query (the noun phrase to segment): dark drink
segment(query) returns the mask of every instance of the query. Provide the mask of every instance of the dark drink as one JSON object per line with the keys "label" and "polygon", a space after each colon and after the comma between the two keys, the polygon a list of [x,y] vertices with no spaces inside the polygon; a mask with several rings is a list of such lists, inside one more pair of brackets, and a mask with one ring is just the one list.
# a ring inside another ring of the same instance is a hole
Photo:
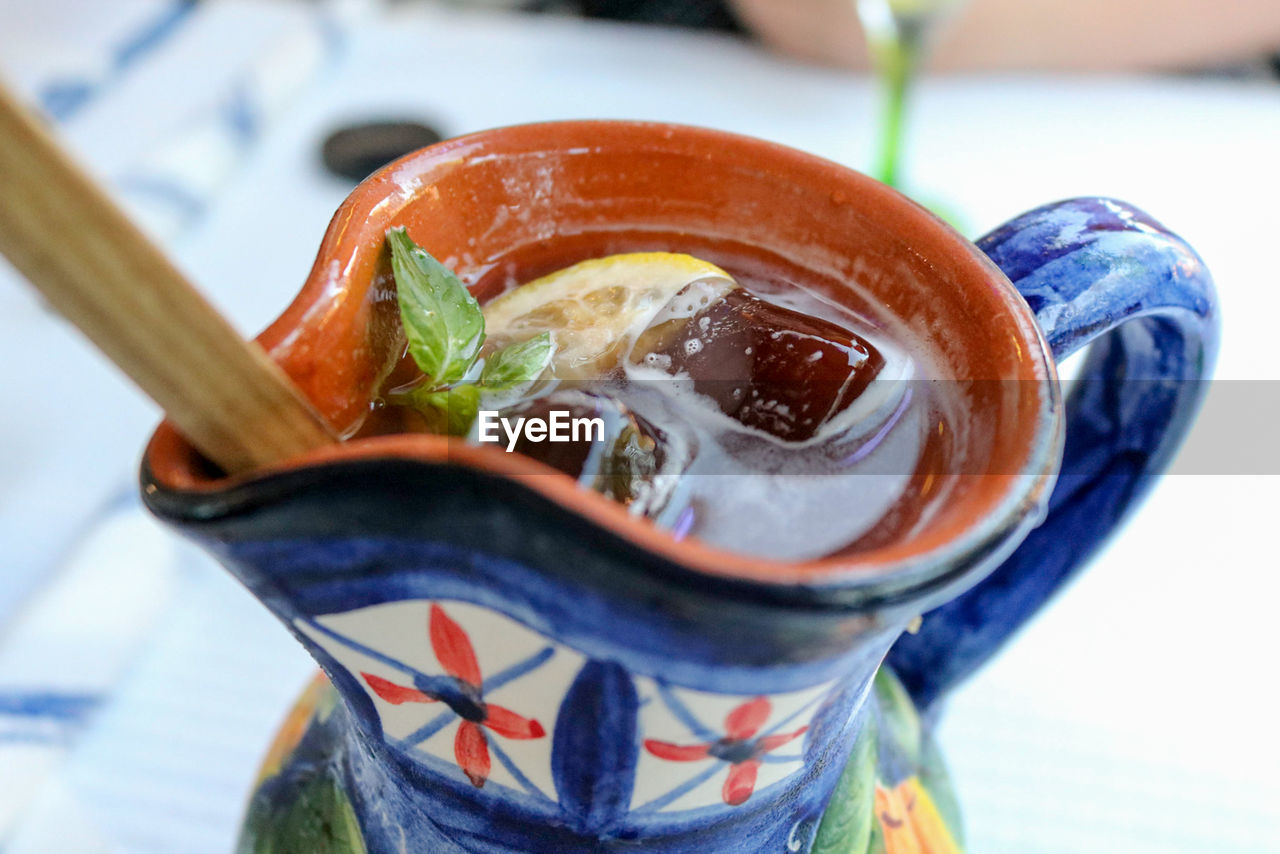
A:
{"label": "dark drink", "polygon": [[[693,239],[686,235],[610,234],[524,247],[499,259],[472,289],[483,301],[522,286],[517,323],[508,297],[492,303],[489,352],[547,329],[563,344],[560,357],[539,380],[518,389],[483,396],[482,418],[469,437],[538,459],[682,537],[694,536],[716,546],[766,557],[805,559],[865,549],[901,536],[924,522],[947,486],[939,465],[951,455],[946,401],[930,381],[938,376],[927,349],[857,291],[745,246]],[[712,261],[733,276],[688,274],[689,281],[639,308],[626,297],[662,275],[642,268],[667,263],[662,255],[625,255],[615,267],[583,265],[569,300],[562,276],[538,278],[587,258],[672,248]],[[411,408],[395,404],[420,373],[407,358],[386,382],[363,433],[440,429]],[[552,440],[554,416],[597,428]]]}

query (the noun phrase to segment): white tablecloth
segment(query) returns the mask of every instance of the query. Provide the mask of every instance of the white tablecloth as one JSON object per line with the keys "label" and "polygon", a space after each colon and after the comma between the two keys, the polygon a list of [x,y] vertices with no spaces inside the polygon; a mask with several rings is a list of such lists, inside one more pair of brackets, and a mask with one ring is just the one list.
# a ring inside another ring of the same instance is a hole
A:
{"label": "white tablecloth", "polygon": [[[967,817],[971,851],[981,854],[1280,851],[1280,742],[1275,727],[1274,601],[1280,592],[1274,548],[1277,477],[1180,474],[1165,480],[1123,535],[1007,652],[953,698],[941,730]],[[202,222],[169,244],[181,263],[248,335],[259,330],[290,299],[305,276],[329,216],[349,189],[318,165],[318,140],[339,122],[385,116],[421,117],[451,134],[520,121],[575,117],[649,118],[716,126],[788,143],[856,166],[869,162],[873,95],[866,78],[771,57],[731,38],[579,22],[444,12],[427,6],[369,18],[352,30],[340,63],[311,84],[222,188]],[[1189,239],[1215,271],[1226,310],[1220,377],[1280,380],[1274,330],[1280,311],[1275,265],[1280,88],[1180,79],[1013,77],[931,79],[920,93],[909,169],[917,184],[964,212],[976,234],[1025,209],[1057,197],[1101,193],[1136,202]],[[312,668],[304,654],[249,596],[202,557],[187,553],[175,575],[176,592],[110,698],[32,807],[12,851],[227,852],[256,762],[281,714]],[[8,413],[0,424],[0,538],[15,592],[55,563],[96,508],[131,484],[132,468],[155,412],[23,289],[0,283],[0,348]],[[209,96],[227,56],[268,49],[272,10],[246,4],[221,4],[137,63],[66,124],[68,139],[103,175],[112,175],[150,135],[161,135],[168,106]],[[30,88],[49,56],[29,44],[41,7],[0,2],[0,63]],[[215,40],[222,52],[195,49],[220,25],[239,37]],[[75,30],[52,27],[39,37],[57,41]],[[26,31],[6,26],[22,5]]]}

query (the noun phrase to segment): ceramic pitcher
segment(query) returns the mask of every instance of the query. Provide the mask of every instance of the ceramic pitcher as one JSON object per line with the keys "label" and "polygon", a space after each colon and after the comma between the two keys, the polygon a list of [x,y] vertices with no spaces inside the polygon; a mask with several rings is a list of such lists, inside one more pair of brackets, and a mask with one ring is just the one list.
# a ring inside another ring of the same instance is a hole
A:
{"label": "ceramic pitcher", "polygon": [[[974,244],[895,191],[844,167],[785,147],[721,132],[648,123],[574,122],[513,127],[458,138],[407,156],[363,182],[335,215],[301,295],[259,339],[340,433],[355,430],[377,385],[404,347],[382,236],[398,224],[469,283],[494,281],[513,250],[599,233],[620,248],[692,251],[723,238],[750,245],[827,277],[832,300],[853,282],[939,350],[964,407],[963,458],[942,508],[906,535],[847,556],[797,562],[767,560],[676,539],[531,459],[424,434],[358,439],[240,479],[220,476],[167,424],[153,436],[141,473],[148,507],[214,553],[300,640],[325,673],[285,725],[253,796],[240,848],[247,852],[763,852],[962,851],[961,831],[927,727],[945,693],[982,663],[1091,556],[1168,462],[1193,418],[1216,351],[1217,310],[1210,278],[1193,249],[1139,209],[1097,197],[1054,203],[1016,218]],[[1063,398],[1054,363],[1092,343],[1075,392]]]}

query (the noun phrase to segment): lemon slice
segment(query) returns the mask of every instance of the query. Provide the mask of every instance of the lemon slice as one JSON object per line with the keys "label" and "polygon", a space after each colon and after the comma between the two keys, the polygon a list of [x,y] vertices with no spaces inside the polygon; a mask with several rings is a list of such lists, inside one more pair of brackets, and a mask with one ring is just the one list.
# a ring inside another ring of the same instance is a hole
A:
{"label": "lemon slice", "polygon": [[485,305],[487,346],[497,348],[551,331],[556,349],[550,368],[551,375],[565,379],[589,379],[618,366],[646,327],[692,316],[738,286],[731,276],[718,266],[686,254],[650,252],[613,255],[581,262],[518,287]]}

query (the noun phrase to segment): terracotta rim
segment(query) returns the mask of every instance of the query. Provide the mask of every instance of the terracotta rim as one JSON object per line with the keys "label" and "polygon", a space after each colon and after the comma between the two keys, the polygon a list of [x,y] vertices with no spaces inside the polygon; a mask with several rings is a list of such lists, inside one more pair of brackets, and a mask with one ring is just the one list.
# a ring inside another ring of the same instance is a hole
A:
{"label": "terracotta rim", "polygon": [[[983,500],[963,522],[940,526],[912,539],[848,556],[796,562],[757,558],[708,546],[694,540],[677,540],[604,496],[581,489],[572,478],[531,459],[436,436],[420,435],[383,436],[335,445],[240,478],[210,477],[198,454],[167,421],[160,425],[144,453],[145,489],[200,501],[267,482],[287,472],[375,460],[404,459],[471,468],[515,481],[604,530],[694,572],[770,584],[860,586],[872,582],[907,587],[946,573],[959,562],[989,552],[1042,506],[1053,483],[1061,447],[1060,403],[1054,367],[1043,337],[1028,307],[1005,276],[972,244],[933,215],[883,184],[839,164],[787,147],[720,131],[648,122],[576,121],[513,126],[455,138],[401,158],[361,183],[337,211],[323,239],[315,265],[297,298],[257,340],[275,356],[329,298],[335,285],[332,269],[335,260],[342,264],[344,281],[370,275],[376,256],[366,248],[372,234],[380,241],[390,220],[413,200],[404,198],[389,206],[406,172],[422,174],[497,146],[509,149],[555,145],[557,140],[641,137],[658,145],[667,140],[720,157],[725,150],[767,159],[780,171],[791,170],[832,187],[849,186],[877,208],[877,215],[893,231],[915,235],[915,242],[986,285],[984,293],[1012,322],[1024,375],[1042,385],[1038,413],[1019,428],[1025,450],[1015,474],[964,475],[983,479]],[[299,379],[297,366],[281,360],[287,372]]]}

